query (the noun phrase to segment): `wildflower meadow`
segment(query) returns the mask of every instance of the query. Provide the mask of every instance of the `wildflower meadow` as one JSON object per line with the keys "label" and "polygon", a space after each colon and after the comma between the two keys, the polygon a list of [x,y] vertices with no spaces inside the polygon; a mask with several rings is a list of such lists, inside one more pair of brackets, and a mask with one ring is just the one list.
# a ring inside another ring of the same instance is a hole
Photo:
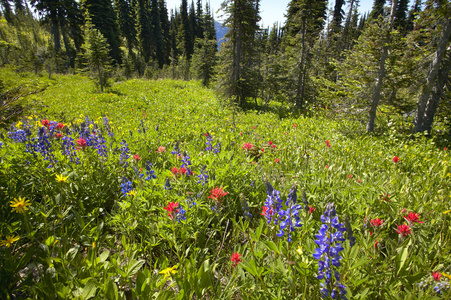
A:
{"label": "wildflower meadow", "polygon": [[360,123],[345,119],[335,120],[319,107],[298,114],[276,107],[258,110],[239,111],[223,104],[213,91],[202,87],[199,82],[130,80],[116,83],[105,93],[96,93],[89,79],[76,75],[54,75],[52,79],[5,71],[1,74],[9,83],[46,86],[42,92],[26,96],[24,115],[0,128],[0,299],[451,299],[451,185],[449,140],[425,138],[422,134],[407,137],[391,127],[383,134],[365,135]]}

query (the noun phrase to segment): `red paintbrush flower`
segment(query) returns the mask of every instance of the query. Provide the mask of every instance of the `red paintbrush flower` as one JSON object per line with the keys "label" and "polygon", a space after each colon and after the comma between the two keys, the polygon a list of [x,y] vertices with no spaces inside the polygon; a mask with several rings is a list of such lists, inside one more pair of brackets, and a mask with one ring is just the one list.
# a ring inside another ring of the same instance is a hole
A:
{"label": "red paintbrush flower", "polygon": [[228,192],[224,192],[222,186],[221,188],[215,187],[214,189],[210,191],[210,196],[207,197],[216,200],[214,201],[220,202],[223,197],[228,194]]}
{"label": "red paintbrush flower", "polygon": [[412,224],[413,223],[425,223],[419,220],[419,213],[408,212],[410,213],[406,216],[403,217]]}
{"label": "red paintbrush flower", "polygon": [[231,261],[233,262],[233,267],[235,267],[241,262],[242,262],[241,258],[240,258],[242,255],[238,253],[233,253],[231,257]]}
{"label": "red paintbrush flower", "polygon": [[402,236],[406,236],[412,233],[411,232],[410,226],[409,226],[405,224],[401,225],[397,225],[398,229],[395,229],[397,233],[401,235]]}

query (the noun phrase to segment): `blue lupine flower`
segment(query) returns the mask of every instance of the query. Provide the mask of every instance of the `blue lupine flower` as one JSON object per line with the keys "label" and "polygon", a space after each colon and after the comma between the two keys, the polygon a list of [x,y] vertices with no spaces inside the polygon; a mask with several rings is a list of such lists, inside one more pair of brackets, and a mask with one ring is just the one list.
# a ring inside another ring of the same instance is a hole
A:
{"label": "blue lupine flower", "polygon": [[213,139],[209,132],[206,133],[207,141],[205,144],[208,146],[205,149],[205,151],[212,151],[213,149],[213,147],[211,143],[213,140]]}
{"label": "blue lupine flower", "polygon": [[271,184],[267,181],[266,180],[265,184],[267,191],[267,197],[265,203],[265,207],[267,208],[265,216],[267,219],[269,225],[272,221],[276,226],[278,222],[278,219],[272,217],[278,215],[279,211],[282,209],[283,203],[283,202],[280,196],[280,192],[273,188]]}
{"label": "blue lupine flower", "polygon": [[122,178],[121,189],[122,193],[125,198],[129,192],[133,190],[132,183],[132,182],[127,179],[128,178],[124,177]]}
{"label": "blue lupine flower", "polygon": [[3,147],[3,143],[4,142],[0,141],[0,149]]}
{"label": "blue lupine flower", "polygon": [[171,151],[171,154],[180,155],[179,143],[177,140],[174,147],[174,151]]}
{"label": "blue lupine flower", "polygon": [[249,206],[247,201],[243,194],[241,192],[240,197],[240,203],[243,210],[243,213],[246,218],[250,219],[252,218],[252,214],[249,211]]}
{"label": "blue lupine flower", "polygon": [[220,153],[221,151],[221,142],[218,142],[215,146],[215,150],[214,148],[213,153]]}
{"label": "blue lupine flower", "polygon": [[25,130],[19,129],[20,130],[16,130],[10,131],[7,133],[9,137],[15,141],[15,142],[19,143],[23,143],[27,141],[28,139],[28,138],[27,134]]}
{"label": "blue lupine flower", "polygon": [[165,189],[167,190],[171,190],[171,186],[169,178],[166,178],[165,185]]}
{"label": "blue lupine flower", "polygon": [[128,161],[127,161],[130,156],[129,151],[128,145],[125,139],[124,138],[120,144],[123,146],[120,148],[121,152],[120,159],[120,163],[124,165],[124,167],[125,169],[128,165]]}
{"label": "blue lupine flower", "polygon": [[206,165],[204,165],[201,169],[201,173],[197,176],[199,179],[200,180],[196,183],[200,184],[200,183],[204,186],[206,184],[208,184],[208,176],[206,170]]}
{"label": "blue lupine flower", "polygon": [[155,171],[151,168],[153,164],[148,161],[146,161],[146,172],[147,178],[146,176],[145,180],[155,179],[156,178]]}
{"label": "blue lupine flower", "polygon": [[190,158],[185,150],[183,155],[182,162],[182,166],[180,167],[184,167],[186,170],[186,176],[191,176],[193,174],[189,166],[191,166],[191,163]]}
{"label": "blue lupine flower", "polygon": [[321,283],[321,294],[323,298],[326,298],[330,292],[333,299],[341,298],[339,299],[346,299],[346,287],[340,283],[340,273],[336,270],[340,265],[340,261],[342,258],[338,253],[344,250],[341,242],[345,241],[343,234],[346,229],[344,224],[338,222],[338,218],[336,214],[335,208],[333,203],[329,203],[325,213],[321,216],[321,220],[323,223],[320,228],[319,233],[316,237],[315,243],[320,247],[316,248],[313,257],[319,261],[318,279],[325,279],[325,283]]}
{"label": "blue lupine flower", "polygon": [[64,136],[62,139],[62,143],[61,146],[62,148],[61,153],[66,156],[69,157],[71,162],[74,162],[78,164],[80,162],[77,153],[75,144],[72,137],[68,136]]}
{"label": "blue lupine flower", "polygon": [[355,245],[356,241],[356,239],[353,234],[353,231],[348,218],[346,216],[345,218],[345,226],[347,234],[347,237],[349,241],[351,247],[353,247]]}
{"label": "blue lupine flower", "polygon": [[185,215],[186,211],[185,210],[181,204],[180,203],[176,214],[176,218],[179,223],[182,221],[180,220],[186,220],[186,216]]}
{"label": "blue lupine flower", "polygon": [[297,198],[296,190],[297,192],[297,186],[294,184],[292,188],[291,188],[285,204],[286,208],[285,210],[281,209],[278,211],[280,223],[280,228],[279,232],[277,236],[281,237],[285,235],[285,231],[287,231],[287,239],[289,243],[292,239],[292,233],[296,227],[301,227],[299,212],[302,208],[302,205],[296,204]]}
{"label": "blue lupine flower", "polygon": [[104,129],[107,131],[108,135],[108,136],[112,137],[113,135],[113,133],[109,124],[109,121],[107,116],[105,115],[103,118]]}

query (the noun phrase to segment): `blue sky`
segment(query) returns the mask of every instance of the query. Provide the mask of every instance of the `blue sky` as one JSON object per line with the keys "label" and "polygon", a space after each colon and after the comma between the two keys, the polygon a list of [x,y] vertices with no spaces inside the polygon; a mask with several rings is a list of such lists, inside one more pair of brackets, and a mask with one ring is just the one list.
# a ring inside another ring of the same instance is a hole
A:
{"label": "blue sky", "polygon": [[[270,26],[275,22],[284,23],[284,16],[288,4],[291,0],[261,0],[261,10],[260,14],[262,18],[261,26],[265,27]],[[219,21],[219,16],[223,13],[217,11],[220,7],[223,0],[210,0],[210,5],[215,13],[215,19]],[[361,0],[359,9],[361,13],[363,13],[371,10],[373,2],[373,0]],[[181,0],[166,0],[168,10],[173,9],[180,6]],[[335,2],[334,0],[329,0],[329,8],[332,9]],[[202,0],[203,6],[205,6],[206,0]],[[192,0],[188,0],[189,5]],[[347,6],[346,4],[345,11],[347,11]]]}

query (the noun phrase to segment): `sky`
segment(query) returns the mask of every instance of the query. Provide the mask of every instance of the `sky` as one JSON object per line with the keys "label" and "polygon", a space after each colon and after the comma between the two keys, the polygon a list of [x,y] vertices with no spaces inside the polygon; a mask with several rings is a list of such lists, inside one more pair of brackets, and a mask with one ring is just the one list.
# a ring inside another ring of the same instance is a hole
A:
{"label": "sky", "polygon": [[[271,27],[275,22],[279,22],[283,24],[285,19],[284,15],[286,12],[287,6],[290,0],[261,0],[261,9],[260,14],[262,19],[261,24],[262,27]],[[210,6],[213,10],[215,18],[215,20],[221,21],[219,18],[222,12],[217,12],[223,0],[210,0]],[[362,14],[371,11],[373,0],[360,0],[360,7],[359,9]],[[180,6],[181,0],[166,0],[168,11],[175,8]],[[329,8],[332,9],[335,2],[334,0],[329,0]],[[345,5],[344,11],[347,12],[348,7],[349,6]],[[207,0],[202,0],[203,5],[204,7]],[[192,0],[188,0],[189,6]]]}

